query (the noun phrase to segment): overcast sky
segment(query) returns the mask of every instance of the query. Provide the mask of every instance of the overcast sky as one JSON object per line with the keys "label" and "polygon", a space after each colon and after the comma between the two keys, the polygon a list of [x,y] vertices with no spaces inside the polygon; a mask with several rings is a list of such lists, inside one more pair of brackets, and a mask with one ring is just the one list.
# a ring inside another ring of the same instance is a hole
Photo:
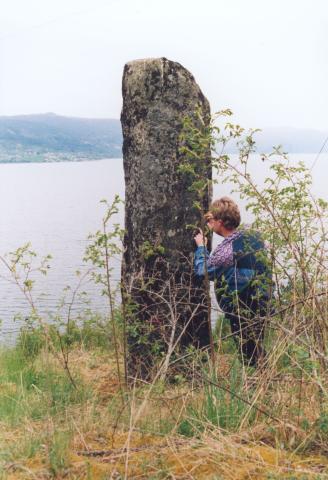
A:
{"label": "overcast sky", "polygon": [[121,79],[124,64],[132,59],[163,56],[181,63],[192,72],[211,105],[213,111],[229,107],[235,112],[237,120],[247,127],[283,126],[306,127],[328,131],[328,2],[324,0],[26,0],[1,0],[0,35],[0,115],[9,115],[51,112],[70,116],[119,118],[121,106]]}

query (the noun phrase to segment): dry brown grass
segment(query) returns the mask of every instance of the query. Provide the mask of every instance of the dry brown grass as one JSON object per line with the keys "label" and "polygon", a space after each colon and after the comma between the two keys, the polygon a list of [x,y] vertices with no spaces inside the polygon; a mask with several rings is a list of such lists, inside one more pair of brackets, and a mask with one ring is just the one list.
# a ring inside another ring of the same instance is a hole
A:
{"label": "dry brown grass", "polygon": [[[250,442],[244,445],[240,440],[226,435],[217,437],[207,436],[196,441],[186,441],[169,436],[162,439],[149,435],[143,435],[136,432],[132,434],[130,446],[128,468],[126,468],[126,452],[123,448],[126,442],[126,432],[118,432],[115,437],[114,447],[108,448],[112,444],[111,440],[98,442],[91,438],[87,439],[90,452],[79,453],[74,449],[79,446],[79,442],[73,442],[74,446],[73,450],[70,454],[70,467],[57,478],[91,478],[95,480],[109,478],[134,478],[147,479],[151,478],[198,479],[222,478],[227,479],[249,479],[288,478],[288,474],[294,478],[328,478],[328,463],[327,458],[320,456],[300,456],[255,442]],[[18,462],[7,466],[8,479],[24,479],[31,478],[45,479],[49,478],[49,473],[41,456],[29,460],[22,464]],[[91,456],[91,451],[95,451],[95,456]]]}
{"label": "dry brown grass", "polygon": [[[272,380],[269,385],[259,385],[256,397],[262,404],[266,398],[265,408],[269,408],[268,399],[273,403],[275,415],[279,416],[278,423],[260,413],[252,427],[246,426],[233,433],[224,431],[208,423],[197,437],[189,438],[177,434],[177,426],[185,414],[188,405],[201,403],[202,390],[195,385],[191,391],[190,383],[171,387],[156,386],[149,394],[147,385],[132,391],[122,407],[114,363],[110,355],[76,350],[71,355],[71,370],[81,375],[85,383],[91,388],[93,395],[81,405],[69,405],[61,416],[46,418],[34,421],[27,417],[18,426],[10,427],[4,423],[0,425],[1,445],[12,452],[13,460],[4,462],[1,478],[10,480],[59,478],[76,479],[108,479],[113,478],[146,479],[275,479],[288,478],[311,479],[328,478],[328,459],[320,453],[325,453],[324,444],[320,449],[320,442],[314,443],[307,454],[301,453],[304,446],[313,435],[313,430],[307,432],[300,426],[302,419],[296,412],[301,400],[302,414],[309,421],[315,422],[320,406],[318,402],[317,387],[308,381],[295,379],[288,375]],[[69,447],[66,453],[66,465],[55,473],[50,471],[49,460],[50,439],[59,431],[65,431],[69,428]],[[39,439],[40,445],[35,454],[26,452],[27,444]],[[229,356],[224,356],[222,363],[222,372],[229,372]],[[2,385],[0,394],[13,392],[14,385]],[[131,430],[131,417],[140,412],[140,417]],[[168,427],[165,433],[165,423]]]}

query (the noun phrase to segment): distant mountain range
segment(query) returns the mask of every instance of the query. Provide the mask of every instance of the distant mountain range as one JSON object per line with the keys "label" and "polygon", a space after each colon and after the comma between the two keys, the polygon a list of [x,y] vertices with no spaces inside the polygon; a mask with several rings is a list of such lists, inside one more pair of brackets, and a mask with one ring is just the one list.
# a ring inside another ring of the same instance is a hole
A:
{"label": "distant mountain range", "polygon": [[[253,137],[256,143],[256,151],[259,153],[271,153],[274,149],[281,146],[280,151],[290,154],[303,153],[313,153],[318,154],[319,152],[324,153],[328,153],[328,129],[327,132],[310,129],[304,129],[288,127],[265,127],[260,131],[255,133]],[[238,151],[236,143],[232,142],[227,144],[226,151],[228,153],[235,153]]]}
{"label": "distant mountain range", "polygon": [[[82,160],[104,158],[117,158],[122,156],[122,137],[120,121],[116,119],[88,119],[59,116],[52,113],[45,114],[12,116],[0,116],[0,162],[33,162]],[[256,134],[255,138],[257,142],[258,152],[270,152],[273,146],[282,145],[284,151],[291,153],[319,153],[327,138],[327,132],[307,129],[285,128],[275,128],[269,127]],[[231,147],[229,152],[233,153],[235,149]],[[324,152],[328,150],[325,144]]]}
{"label": "distant mountain range", "polygon": [[254,138],[257,144],[257,148],[259,152],[268,152],[272,151],[272,148],[281,145],[284,152],[293,153],[319,153],[323,147],[323,152],[328,152],[328,130],[324,131],[320,131],[311,129],[303,129],[287,127],[266,127],[268,128],[263,128],[261,132],[255,134]]}
{"label": "distant mountain range", "polygon": [[0,116],[0,162],[20,162],[43,161],[78,160],[121,157],[122,137],[120,121],[116,119],[88,119],[59,116],[52,113],[45,114],[14,116]]}

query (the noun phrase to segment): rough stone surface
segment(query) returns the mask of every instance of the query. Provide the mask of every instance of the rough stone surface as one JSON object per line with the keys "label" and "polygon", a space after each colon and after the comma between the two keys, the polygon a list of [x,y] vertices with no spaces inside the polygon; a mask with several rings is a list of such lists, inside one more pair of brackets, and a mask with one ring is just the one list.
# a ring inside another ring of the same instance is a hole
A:
{"label": "rough stone surface", "polygon": [[[204,306],[204,291],[196,285],[191,273],[194,246],[191,231],[186,225],[200,225],[200,213],[193,205],[196,195],[188,190],[191,180],[177,170],[184,160],[180,150],[181,145],[180,136],[183,120],[187,116],[198,122],[195,111],[199,110],[204,122],[208,124],[210,117],[209,104],[189,71],[178,63],[163,58],[132,61],[125,65],[123,77],[123,107],[121,117],[123,133],[123,152],[126,192],[124,253],[122,276],[126,291],[134,306],[129,325],[128,342],[130,375],[138,372],[144,377],[151,367],[153,355],[157,349],[165,353],[172,338],[172,329],[177,328],[173,337],[178,338],[184,326],[188,325],[178,344],[202,346],[208,344],[207,312]],[[210,159],[203,167],[206,175],[211,178]],[[208,209],[210,193],[202,200],[204,210]],[[170,312],[170,305],[175,307],[177,326]],[[174,299],[171,291],[177,292]],[[157,340],[160,346],[153,347]]]}

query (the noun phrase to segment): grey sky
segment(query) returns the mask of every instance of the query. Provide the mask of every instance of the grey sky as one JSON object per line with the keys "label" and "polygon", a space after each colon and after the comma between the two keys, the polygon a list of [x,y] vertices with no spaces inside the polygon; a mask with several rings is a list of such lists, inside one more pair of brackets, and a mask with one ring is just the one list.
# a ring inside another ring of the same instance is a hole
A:
{"label": "grey sky", "polygon": [[284,126],[306,127],[328,130],[327,114],[328,108],[328,33],[328,2],[323,0],[77,0],[1,0],[0,37],[0,115],[9,115],[48,112],[85,117],[119,117],[121,105],[121,77],[124,64],[131,59],[163,56],[180,62],[192,72],[211,104],[213,111],[229,107],[235,112],[237,120],[247,127]]}

